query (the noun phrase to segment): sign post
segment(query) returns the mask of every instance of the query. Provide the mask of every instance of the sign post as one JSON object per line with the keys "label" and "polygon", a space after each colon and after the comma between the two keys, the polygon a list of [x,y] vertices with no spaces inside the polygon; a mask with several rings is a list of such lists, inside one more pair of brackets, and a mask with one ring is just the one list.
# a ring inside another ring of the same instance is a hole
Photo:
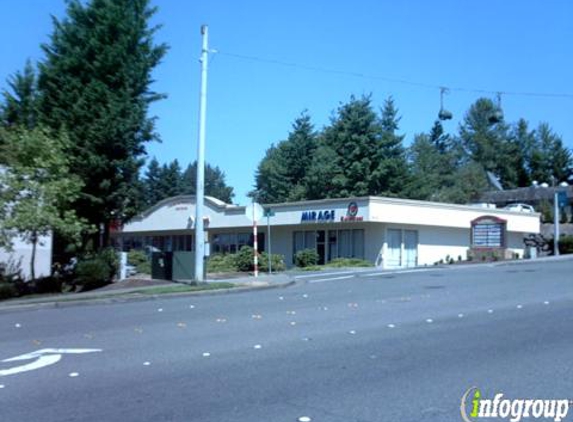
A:
{"label": "sign post", "polygon": [[264,216],[264,211],[260,204],[254,202],[251,204],[246,206],[245,213],[246,217],[253,222],[253,240],[254,254],[253,258],[254,266],[254,276],[258,278],[258,243],[257,222]]}
{"label": "sign post", "polygon": [[270,217],[275,215],[275,213],[269,208],[264,209],[264,214],[267,218],[267,222],[268,244],[268,272],[270,276],[272,273],[272,263],[271,242],[271,234],[270,221]]}

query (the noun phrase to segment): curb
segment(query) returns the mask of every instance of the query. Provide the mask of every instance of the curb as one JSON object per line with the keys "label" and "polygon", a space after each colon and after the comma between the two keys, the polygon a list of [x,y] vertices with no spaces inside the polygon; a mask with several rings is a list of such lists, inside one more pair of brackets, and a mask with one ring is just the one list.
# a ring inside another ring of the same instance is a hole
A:
{"label": "curb", "polygon": [[231,288],[185,292],[179,292],[149,295],[137,292],[127,293],[119,293],[115,295],[104,296],[89,298],[75,298],[45,301],[32,303],[0,304],[0,313],[6,313],[29,310],[59,308],[64,308],[78,306],[91,306],[95,305],[138,302],[157,300],[164,298],[203,296],[217,296],[231,294],[237,294],[263,290],[268,290],[291,287],[297,283],[294,279],[287,282],[256,286],[243,286]]}

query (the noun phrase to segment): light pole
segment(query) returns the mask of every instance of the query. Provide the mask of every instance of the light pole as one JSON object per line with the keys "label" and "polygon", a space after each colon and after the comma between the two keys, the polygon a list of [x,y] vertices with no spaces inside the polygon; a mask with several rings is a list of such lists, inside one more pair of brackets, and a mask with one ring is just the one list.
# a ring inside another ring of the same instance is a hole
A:
{"label": "light pole", "polygon": [[196,198],[195,229],[195,280],[199,282],[203,281],[204,262],[205,252],[203,213],[204,211],[204,183],[205,153],[205,138],[206,116],[207,94],[207,81],[208,59],[208,27],[204,24],[201,28],[202,40],[201,69],[200,113],[199,120],[199,132],[197,154]]}
{"label": "light pole", "polygon": [[[565,188],[569,186],[567,182],[563,181],[557,186],[555,186],[555,180],[552,176],[552,187],[554,190],[553,200],[554,200],[554,255],[559,257],[559,245],[560,229],[559,225],[560,221],[559,190],[559,188]],[[550,186],[545,182],[539,185],[543,188],[547,188]],[[537,185],[534,181],[534,186]]]}

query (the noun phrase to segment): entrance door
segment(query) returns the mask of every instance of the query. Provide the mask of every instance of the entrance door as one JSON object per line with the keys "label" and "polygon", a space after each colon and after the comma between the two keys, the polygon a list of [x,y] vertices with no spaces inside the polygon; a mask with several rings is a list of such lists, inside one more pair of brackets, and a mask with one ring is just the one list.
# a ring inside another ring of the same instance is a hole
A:
{"label": "entrance door", "polygon": [[407,267],[413,267],[417,266],[417,262],[418,254],[417,256],[418,238],[418,232],[414,230],[404,230],[404,265]]}
{"label": "entrance door", "polygon": [[401,251],[402,241],[402,231],[399,229],[387,229],[387,250],[385,258],[385,268],[396,268],[401,266],[402,262],[402,255]]}
{"label": "entrance door", "polygon": [[318,264],[321,265],[325,264],[325,254],[326,250],[325,243],[325,231],[323,230],[318,230],[316,233],[316,249],[318,256]]}

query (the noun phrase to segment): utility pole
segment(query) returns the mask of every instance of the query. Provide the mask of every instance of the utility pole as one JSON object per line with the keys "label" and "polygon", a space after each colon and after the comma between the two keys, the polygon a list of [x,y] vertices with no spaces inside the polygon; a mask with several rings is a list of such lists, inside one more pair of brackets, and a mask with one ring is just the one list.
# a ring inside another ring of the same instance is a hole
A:
{"label": "utility pole", "polygon": [[203,282],[205,248],[204,235],[204,222],[203,218],[204,204],[204,182],[205,160],[205,148],[207,89],[208,53],[208,29],[207,25],[202,25],[201,30],[202,38],[201,71],[200,106],[199,121],[199,135],[197,151],[197,162],[195,220],[195,280],[199,282]]}

